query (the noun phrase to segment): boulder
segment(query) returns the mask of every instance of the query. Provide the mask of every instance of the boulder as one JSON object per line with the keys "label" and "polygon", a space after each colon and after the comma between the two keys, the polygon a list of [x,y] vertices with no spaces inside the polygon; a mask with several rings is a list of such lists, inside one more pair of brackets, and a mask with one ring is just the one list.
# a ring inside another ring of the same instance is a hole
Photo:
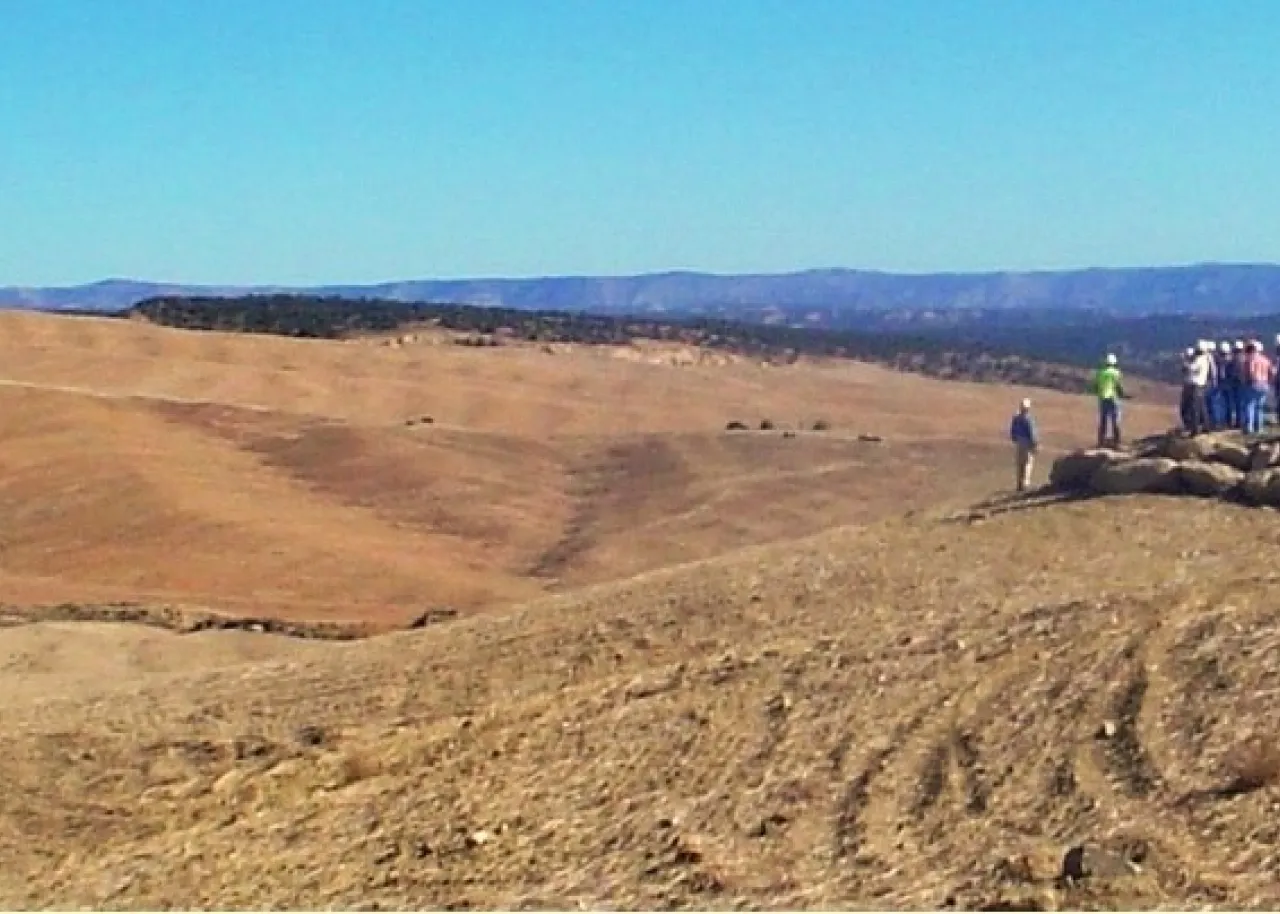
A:
{"label": "boulder", "polygon": [[1182,463],[1179,471],[1183,485],[1187,491],[1194,495],[1205,497],[1222,497],[1236,489],[1244,481],[1245,473],[1240,470],[1226,464],[1199,460],[1189,460]]}
{"label": "boulder", "polygon": [[1216,442],[1211,436],[1205,435],[1192,437],[1177,433],[1168,435],[1159,447],[1159,456],[1180,462],[1190,460],[1205,461],[1213,451]]}
{"label": "boulder", "polygon": [[1246,474],[1241,484],[1241,490],[1247,500],[1256,504],[1276,506],[1280,504],[1280,468],[1270,468],[1252,471]]}
{"label": "boulder", "polygon": [[1076,881],[1092,878],[1112,879],[1131,875],[1134,871],[1129,861],[1120,853],[1092,843],[1073,846],[1063,856],[1061,870],[1061,878]]}
{"label": "boulder", "polygon": [[1138,438],[1130,441],[1125,449],[1129,456],[1144,457],[1154,457],[1165,456],[1164,451],[1168,442],[1177,432],[1166,433]]}
{"label": "boulder", "polygon": [[1097,470],[1106,465],[1123,459],[1124,455],[1120,452],[1108,449],[1086,449],[1065,454],[1054,462],[1051,468],[1049,479],[1050,485],[1055,488],[1068,490],[1089,488],[1091,479]]}
{"label": "boulder", "polygon": [[1088,841],[1068,849],[1062,859],[1060,877],[1071,882],[1094,878],[1107,880],[1134,876],[1140,873],[1150,859],[1151,849],[1146,839],[1118,836],[1100,841]]}
{"label": "boulder", "polygon": [[1100,494],[1114,495],[1145,493],[1175,494],[1182,489],[1178,462],[1167,458],[1138,458],[1120,462],[1108,462],[1097,468],[1089,480],[1089,487]]}
{"label": "boulder", "polygon": [[1216,462],[1221,463],[1241,471],[1247,471],[1252,468],[1251,463],[1251,453],[1250,448],[1238,441],[1224,440],[1217,443],[1211,454],[1211,459]]}
{"label": "boulder", "polygon": [[1247,470],[1262,470],[1276,466],[1280,461],[1280,442],[1269,441],[1256,443],[1249,453]]}
{"label": "boulder", "polygon": [[1236,432],[1221,432],[1190,437],[1182,433],[1171,433],[1165,436],[1155,448],[1156,454],[1145,453],[1140,456],[1161,456],[1181,462],[1190,460],[1223,462],[1242,470],[1250,469],[1246,462],[1249,456],[1249,450]]}

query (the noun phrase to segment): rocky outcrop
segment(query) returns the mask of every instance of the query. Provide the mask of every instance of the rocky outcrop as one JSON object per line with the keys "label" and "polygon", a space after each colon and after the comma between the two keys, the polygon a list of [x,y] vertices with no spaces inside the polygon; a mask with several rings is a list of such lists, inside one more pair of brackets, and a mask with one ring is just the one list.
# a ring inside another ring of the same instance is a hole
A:
{"label": "rocky outcrop", "polygon": [[1181,484],[1190,494],[1205,497],[1224,497],[1241,485],[1245,478],[1245,472],[1227,464],[1200,460],[1188,460],[1180,464],[1178,472]]}
{"label": "rocky outcrop", "polygon": [[1087,449],[1066,454],[1053,463],[1050,472],[1050,486],[1062,489],[1075,489],[1087,486],[1096,471],[1110,463],[1124,460],[1126,456],[1122,451],[1103,449]]}
{"label": "rocky outcrop", "polygon": [[1241,491],[1246,500],[1259,504],[1280,504],[1280,469],[1270,468],[1248,472],[1244,477],[1241,484]]}
{"label": "rocky outcrop", "polygon": [[1050,487],[1059,491],[1103,495],[1124,495],[1144,493],[1227,499],[1253,504],[1280,507],[1280,439],[1247,439],[1239,433],[1231,432],[1190,437],[1176,432],[1139,441],[1127,450],[1087,449],[1071,452],[1057,459],[1050,470]]}
{"label": "rocky outcrop", "polygon": [[1110,461],[1099,467],[1090,478],[1089,485],[1095,491],[1102,494],[1122,495],[1147,492],[1154,493],[1175,494],[1180,488],[1179,462],[1165,457],[1146,458],[1140,457],[1126,460]]}

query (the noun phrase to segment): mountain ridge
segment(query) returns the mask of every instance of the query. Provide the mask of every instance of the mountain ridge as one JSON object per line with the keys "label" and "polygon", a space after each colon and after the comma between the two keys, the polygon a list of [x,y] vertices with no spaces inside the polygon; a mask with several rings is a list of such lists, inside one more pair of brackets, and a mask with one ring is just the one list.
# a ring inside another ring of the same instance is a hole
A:
{"label": "mountain ridge", "polygon": [[171,283],[115,277],[75,286],[0,287],[0,305],[37,310],[122,311],[143,300],[164,295],[233,297],[249,294],[293,293],[500,306],[523,309],[554,308],[616,314],[693,313],[824,327],[847,327],[869,312],[920,314],[966,310],[1043,311],[1053,309],[1130,316],[1188,313],[1238,316],[1280,310],[1280,264],[1208,262],[1173,266],[1101,267],[1057,270],[908,273],[840,268],[817,268],[791,272],[733,274],[680,270],[624,275],[565,275],[394,280],[368,284],[256,285]]}

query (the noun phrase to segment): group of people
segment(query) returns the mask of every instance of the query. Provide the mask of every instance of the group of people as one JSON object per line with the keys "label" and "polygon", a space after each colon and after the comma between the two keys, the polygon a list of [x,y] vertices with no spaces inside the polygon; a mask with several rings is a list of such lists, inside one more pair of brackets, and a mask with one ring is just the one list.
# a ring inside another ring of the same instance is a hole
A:
{"label": "group of people", "polygon": [[1269,392],[1275,391],[1276,401],[1280,405],[1280,376],[1275,368],[1280,356],[1280,335],[1276,336],[1276,360],[1268,356],[1262,343],[1255,339],[1215,344],[1211,341],[1201,341],[1185,350],[1182,366],[1183,385],[1180,406],[1180,415],[1183,428],[1193,435],[1215,430],[1238,429],[1247,434],[1257,434],[1262,431]]}
{"label": "group of people", "polygon": [[[1185,350],[1182,363],[1181,425],[1188,434],[1196,435],[1211,431],[1237,429],[1249,435],[1262,432],[1269,392],[1273,392],[1278,414],[1280,406],[1280,337],[1278,333],[1274,358],[1268,356],[1263,345],[1256,339],[1217,343],[1203,340]],[[1121,401],[1126,396],[1117,357],[1108,353],[1090,379],[1090,389],[1098,403],[1097,447],[1117,448],[1121,442]],[[1018,492],[1029,489],[1039,438],[1029,399],[1023,399],[1010,425],[1009,434],[1015,449],[1015,484]]]}

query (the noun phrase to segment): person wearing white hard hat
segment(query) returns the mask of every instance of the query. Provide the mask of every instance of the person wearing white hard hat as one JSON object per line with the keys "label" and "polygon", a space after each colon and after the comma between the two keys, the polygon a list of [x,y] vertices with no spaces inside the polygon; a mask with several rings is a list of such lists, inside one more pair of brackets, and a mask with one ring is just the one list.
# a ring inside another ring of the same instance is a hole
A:
{"label": "person wearing white hard hat", "polygon": [[1020,402],[1018,411],[1013,416],[1010,427],[1010,438],[1015,448],[1015,487],[1017,492],[1024,492],[1029,488],[1033,471],[1035,458],[1039,445],[1038,434],[1034,420],[1031,415],[1031,400],[1024,398]]}
{"label": "person wearing white hard hat", "polygon": [[1274,354],[1272,358],[1273,371],[1272,390],[1273,399],[1277,420],[1280,421],[1280,370],[1276,370],[1280,367],[1280,333],[1277,333]]}
{"label": "person wearing white hard hat", "polygon": [[1118,359],[1113,353],[1107,353],[1102,364],[1094,373],[1090,382],[1090,390],[1097,397],[1099,413],[1097,444],[1099,448],[1110,446],[1118,448],[1121,442],[1120,415],[1120,401],[1124,396],[1121,371],[1118,367]]}
{"label": "person wearing white hard hat", "polygon": [[1228,429],[1238,426],[1238,416],[1237,403],[1239,395],[1239,378],[1230,342],[1224,341],[1219,344],[1215,364],[1218,384],[1215,389],[1215,395],[1209,404],[1211,418],[1216,429]]}
{"label": "person wearing white hard hat", "polygon": [[1182,378],[1181,392],[1179,402],[1179,425],[1185,431],[1190,427],[1192,420],[1190,412],[1190,398],[1188,390],[1189,386],[1187,376],[1188,371],[1197,350],[1197,346],[1187,346],[1182,353],[1180,370]]}
{"label": "person wearing white hard hat", "polygon": [[1197,346],[1187,348],[1182,366],[1183,376],[1183,384],[1180,405],[1180,413],[1184,427],[1189,435],[1196,436],[1209,431],[1209,419],[1207,409],[1206,393],[1211,379],[1212,364],[1202,340]]}
{"label": "person wearing white hard hat", "polygon": [[1244,398],[1244,416],[1243,429],[1246,434],[1258,435],[1262,430],[1267,394],[1272,384],[1275,374],[1275,369],[1271,361],[1267,356],[1261,343],[1255,339],[1249,341],[1245,348],[1246,352],[1243,364]]}
{"label": "person wearing white hard hat", "polygon": [[1203,340],[1200,345],[1200,352],[1207,366],[1207,381],[1205,389],[1205,431],[1212,431],[1220,426],[1215,418],[1215,404],[1219,398],[1221,379],[1216,356],[1217,345],[1211,340]]}
{"label": "person wearing white hard hat", "polygon": [[1237,393],[1235,406],[1236,416],[1236,427],[1243,430],[1245,408],[1248,384],[1245,375],[1245,362],[1246,356],[1244,340],[1237,339],[1233,343],[1233,362],[1235,367],[1234,371],[1238,379]]}

